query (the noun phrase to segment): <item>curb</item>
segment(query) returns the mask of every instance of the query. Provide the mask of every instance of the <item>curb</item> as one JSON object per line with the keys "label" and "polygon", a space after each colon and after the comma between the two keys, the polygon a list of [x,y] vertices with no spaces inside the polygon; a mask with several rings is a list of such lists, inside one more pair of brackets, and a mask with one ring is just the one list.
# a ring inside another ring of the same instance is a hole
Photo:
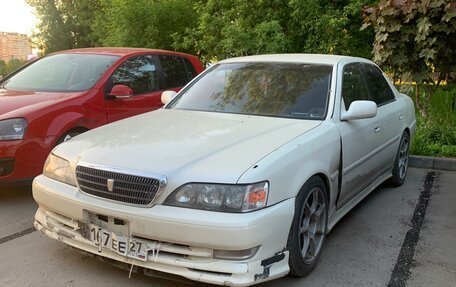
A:
{"label": "curb", "polygon": [[456,171],[456,158],[429,157],[427,156],[416,156],[414,155],[409,157],[409,165],[410,167],[430,169]]}

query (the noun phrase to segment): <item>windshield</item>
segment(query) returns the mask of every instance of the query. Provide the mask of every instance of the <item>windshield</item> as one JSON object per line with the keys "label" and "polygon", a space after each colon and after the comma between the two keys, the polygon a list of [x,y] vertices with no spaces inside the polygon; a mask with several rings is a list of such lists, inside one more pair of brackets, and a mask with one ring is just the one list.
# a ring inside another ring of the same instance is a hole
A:
{"label": "windshield", "polygon": [[210,70],[190,87],[181,93],[179,97],[171,103],[170,108],[192,110],[242,114],[281,117],[317,120],[321,120],[325,118],[331,81],[332,66],[328,65],[295,63],[242,63],[220,64]]}
{"label": "windshield", "polygon": [[3,88],[14,90],[48,92],[69,92],[84,91],[92,87],[98,80],[101,76],[119,57],[110,55],[80,54],[58,54],[46,57],[37,61],[6,80],[3,84]]}

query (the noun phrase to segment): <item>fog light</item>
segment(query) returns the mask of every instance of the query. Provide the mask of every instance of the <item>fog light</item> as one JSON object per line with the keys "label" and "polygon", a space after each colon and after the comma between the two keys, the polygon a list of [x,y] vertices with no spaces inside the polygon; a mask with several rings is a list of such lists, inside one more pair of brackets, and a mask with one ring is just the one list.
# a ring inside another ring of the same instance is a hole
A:
{"label": "fog light", "polygon": [[245,260],[253,257],[257,252],[260,246],[257,246],[249,249],[239,250],[213,250],[213,258],[215,259],[236,260]]}
{"label": "fog light", "polygon": [[0,176],[5,176],[13,172],[14,168],[14,164],[15,162],[14,158],[0,158]]}

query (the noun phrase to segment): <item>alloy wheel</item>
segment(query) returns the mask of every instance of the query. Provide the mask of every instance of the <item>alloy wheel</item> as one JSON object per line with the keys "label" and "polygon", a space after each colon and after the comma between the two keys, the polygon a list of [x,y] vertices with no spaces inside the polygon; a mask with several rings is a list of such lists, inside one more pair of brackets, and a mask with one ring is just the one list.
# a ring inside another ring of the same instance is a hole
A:
{"label": "alloy wheel", "polygon": [[314,187],[309,193],[304,203],[301,211],[298,236],[299,236],[299,246],[301,250],[301,255],[305,263],[309,264],[313,262],[318,255],[322,246],[326,228],[326,203],[322,188]]}
{"label": "alloy wheel", "polygon": [[401,180],[405,178],[407,171],[409,154],[408,156],[409,146],[409,141],[408,137],[404,137],[401,144],[399,155],[398,170],[399,168],[399,176]]}

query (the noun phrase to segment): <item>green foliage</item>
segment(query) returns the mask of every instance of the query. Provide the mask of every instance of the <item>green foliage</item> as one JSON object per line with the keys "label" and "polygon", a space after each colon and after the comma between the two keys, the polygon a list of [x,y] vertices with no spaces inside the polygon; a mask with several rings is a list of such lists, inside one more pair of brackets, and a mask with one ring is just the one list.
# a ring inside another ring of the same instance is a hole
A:
{"label": "green foliage", "polygon": [[98,43],[96,36],[92,31],[91,27],[93,20],[95,11],[99,10],[98,0],[26,0],[28,4],[34,8],[39,21],[37,26],[38,32],[33,36],[35,44],[44,54],[50,53],[55,51],[76,48],[96,46]]}
{"label": "green foliage", "polygon": [[254,0],[250,1],[238,0],[139,0],[135,1],[117,0],[26,0],[35,10],[40,21],[38,25],[39,32],[34,36],[35,41],[44,54],[59,50],[100,45],[111,46],[144,47],[182,51],[201,55],[207,60],[219,59],[236,56],[266,53],[324,53],[341,54],[370,57],[371,44],[373,40],[373,29],[360,31],[362,20],[360,11],[364,5],[371,4],[376,0],[339,0],[335,1],[305,0]]}
{"label": "green foliage", "polygon": [[395,1],[381,0],[378,5],[364,9],[364,27],[373,26],[375,33],[375,38],[373,50],[374,54],[374,61],[388,69],[396,76],[406,81],[416,81],[418,85],[416,90],[415,103],[422,117],[427,121],[430,102],[435,90],[445,77],[449,80],[448,75],[456,70],[456,19],[456,2],[449,0],[403,0]]}
{"label": "green foliage", "polygon": [[446,86],[438,89],[432,98],[429,111],[429,118],[425,119],[417,112],[417,129],[415,137],[413,141],[411,153],[420,155],[456,157],[456,126],[453,124],[456,123],[456,86]]}
{"label": "green foliage", "polygon": [[373,50],[374,54],[374,61],[387,68],[403,79],[416,81],[420,83],[431,83],[442,80],[445,74],[455,71],[456,67],[456,49],[452,48],[456,46],[456,2],[449,0],[403,0],[395,1],[381,0],[379,4],[364,9],[364,27],[373,27],[375,32],[375,38]]}
{"label": "green foliage", "polygon": [[0,61],[0,76],[5,76],[7,74],[6,71],[6,65],[5,61],[1,60]]}
{"label": "green foliage", "polygon": [[26,60],[22,60],[13,58],[6,62],[4,61],[0,61],[0,76],[4,76],[3,77],[7,75],[26,64],[27,62]]}
{"label": "green foliage", "polygon": [[[141,47],[173,50],[175,38],[179,35],[183,34],[185,29],[190,29],[196,25],[196,16],[193,10],[193,0],[162,0],[158,1],[140,0],[135,1],[115,0],[100,0],[100,8],[97,12],[92,27],[97,37],[103,46],[116,46]],[[194,52],[190,49],[186,49],[187,52]]]}
{"label": "green foliage", "polygon": [[294,32],[291,50],[293,52],[301,52],[324,53],[350,55],[370,58],[371,47],[373,40],[373,30],[360,31],[362,22],[361,13],[362,7],[374,3],[374,1],[363,1],[357,0],[341,1],[294,0],[289,2],[291,21],[289,27]]}
{"label": "green foliage", "polygon": [[373,1],[350,0],[342,1],[292,0],[288,1],[278,0],[258,0],[254,1],[232,0],[209,0],[196,2],[194,11],[199,15],[196,29],[186,29],[186,35],[182,37],[175,43],[175,47],[197,50],[206,60],[219,59],[235,56],[269,53],[300,53],[305,52],[342,54],[369,57],[373,35],[371,30],[359,31],[362,21],[360,12],[363,5],[372,3]]}

